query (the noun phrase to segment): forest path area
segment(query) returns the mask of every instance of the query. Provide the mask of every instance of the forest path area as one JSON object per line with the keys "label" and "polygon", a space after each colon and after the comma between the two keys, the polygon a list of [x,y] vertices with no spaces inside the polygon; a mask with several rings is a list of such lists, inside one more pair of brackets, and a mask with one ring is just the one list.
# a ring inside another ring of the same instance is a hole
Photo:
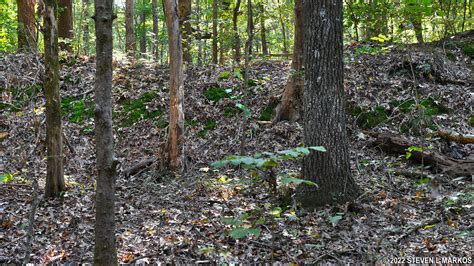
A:
{"label": "forest path area", "polygon": [[[345,50],[345,82],[352,171],[363,192],[355,203],[308,212],[297,208],[290,197],[294,188],[281,186],[276,196],[266,183],[254,180],[252,173],[243,170],[213,169],[210,163],[240,152],[243,114],[236,104],[246,105],[251,114],[245,133],[245,151],[249,156],[262,151],[274,152],[293,148],[301,144],[302,124],[288,122],[270,123],[272,111],[278,101],[289,73],[289,62],[256,60],[251,66],[249,88],[242,89],[242,71],[238,69],[190,66],[186,70],[184,107],[186,123],[185,137],[186,173],[176,178],[163,174],[155,159],[166,139],[168,100],[168,69],[147,61],[114,61],[114,122],[117,157],[120,161],[116,196],[117,242],[120,262],[242,263],[261,262],[309,263],[326,262],[375,262],[394,257],[472,257],[474,195],[471,172],[453,176],[448,170],[426,164],[424,168],[412,160],[418,152],[437,153],[450,159],[470,163],[474,160],[473,143],[464,144],[440,138],[438,130],[453,131],[468,137],[474,134],[472,35],[460,41],[470,43],[470,50],[456,43],[433,46],[404,48],[373,44],[358,44]],[[32,244],[33,262],[93,262],[95,166],[93,111],[94,59],[85,57],[62,57],[61,62],[61,87],[65,145],[65,171],[68,190],[61,199],[52,201],[41,200],[37,209]],[[0,57],[0,85],[2,96],[0,115],[0,175],[0,263],[23,261],[32,194],[31,180],[37,177],[42,192],[46,167],[44,98],[41,81],[43,66],[39,56],[18,54]],[[378,140],[380,135],[401,138],[411,147],[402,154],[388,154]],[[299,171],[299,163],[289,162],[279,167],[291,174]],[[151,163],[129,175],[131,167],[147,160]]]}

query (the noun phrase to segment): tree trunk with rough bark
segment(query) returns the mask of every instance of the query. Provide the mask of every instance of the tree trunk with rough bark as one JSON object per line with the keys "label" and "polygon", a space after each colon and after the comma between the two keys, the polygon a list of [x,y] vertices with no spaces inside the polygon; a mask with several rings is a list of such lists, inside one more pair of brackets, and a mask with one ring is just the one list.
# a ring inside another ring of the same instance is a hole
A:
{"label": "tree trunk with rough bark", "polygon": [[218,0],[213,0],[213,20],[212,29],[213,33],[212,40],[212,60],[213,64],[217,64],[218,62],[218,33],[217,29],[218,11]]}
{"label": "tree trunk with rough bark", "polygon": [[97,177],[95,235],[94,265],[117,265],[117,254],[115,240],[115,213],[114,209],[115,201],[115,192],[116,168],[118,161],[114,155],[114,142],[112,122],[112,73],[113,69],[112,62],[113,43],[112,30],[112,26],[115,15],[113,12],[113,0],[94,0],[95,12],[94,16],[95,24],[96,50],[95,99],[95,132]]}
{"label": "tree trunk with rough bark", "polygon": [[152,0],[152,7],[153,27],[153,45],[152,52],[156,61],[157,61],[159,56],[158,45],[158,40],[159,42],[158,35],[158,9],[157,11],[158,5],[157,0]]}
{"label": "tree trunk with rough bark", "polygon": [[125,20],[126,32],[126,42],[125,49],[128,55],[133,56],[135,53],[135,44],[134,23],[134,19],[133,15],[134,9],[134,0],[126,0]]}
{"label": "tree trunk with rough bark", "polygon": [[43,24],[44,28],[44,45],[45,67],[45,72],[43,85],[46,99],[46,136],[47,158],[47,174],[45,192],[45,197],[59,197],[61,192],[65,191],[63,157],[63,148],[61,118],[61,103],[59,87],[59,66],[58,47],[57,14],[57,4],[56,0],[45,0],[45,5],[44,20]]}
{"label": "tree trunk with rough bark", "polygon": [[35,0],[17,0],[18,24],[18,32],[17,30],[18,38],[18,51],[31,51],[36,50],[37,45],[37,41],[35,15]]}
{"label": "tree trunk with rough bark", "polygon": [[280,103],[275,110],[275,116],[273,120],[274,123],[284,120],[295,121],[301,118],[303,89],[304,85],[303,74],[304,57],[303,56],[303,44],[304,20],[302,6],[302,0],[295,0],[295,26],[294,47],[292,63],[290,76],[288,78]]}
{"label": "tree trunk with rough bark", "polygon": [[61,50],[65,50],[71,52],[72,48],[71,42],[73,38],[73,0],[58,0],[59,10],[58,31],[58,35],[61,39],[60,46]]}
{"label": "tree trunk with rough bark", "polygon": [[254,34],[253,14],[252,5],[252,0],[248,0],[247,3],[247,35],[248,37],[245,48],[247,53],[247,61],[249,61],[252,55],[252,49]]}
{"label": "tree trunk with rough bark", "polygon": [[181,34],[179,22],[177,0],[164,0],[165,15],[168,32],[170,67],[170,112],[169,131],[166,152],[167,154],[165,159],[167,166],[171,171],[178,172],[182,171],[182,158],[183,154],[182,137],[184,130],[184,122],[183,101],[184,97],[183,84],[183,56]]}
{"label": "tree trunk with rough bark", "polygon": [[286,28],[285,23],[283,17],[282,10],[282,6],[281,4],[278,10],[279,10],[279,18],[281,26],[283,39],[283,53],[286,54],[288,53],[287,41],[286,34]]}
{"label": "tree trunk with rough bark", "polygon": [[237,25],[239,12],[241,1],[242,0],[237,0],[236,5],[234,8],[233,13],[233,33],[234,37],[233,41],[234,51],[234,60],[236,64],[240,64],[241,57],[240,46],[240,38]]}
{"label": "tree trunk with rough bark", "polygon": [[182,47],[183,59],[185,63],[191,64],[192,62],[191,50],[192,44],[192,35],[191,20],[190,22],[191,17],[191,13],[192,5],[191,0],[178,0],[178,13],[181,31],[182,37]]}
{"label": "tree trunk with rough bark", "polygon": [[304,99],[304,142],[306,146],[324,146],[328,152],[322,153],[312,151],[303,161],[303,178],[315,182],[318,187],[304,185],[299,187],[297,194],[297,200],[301,202],[302,206],[310,209],[328,204],[342,203],[353,200],[359,195],[359,189],[351,175],[350,169],[349,146],[346,128],[344,108],[343,65],[343,26],[342,13],[343,5],[342,0],[324,0],[314,1],[306,0],[303,4],[305,29],[304,36],[305,78]]}

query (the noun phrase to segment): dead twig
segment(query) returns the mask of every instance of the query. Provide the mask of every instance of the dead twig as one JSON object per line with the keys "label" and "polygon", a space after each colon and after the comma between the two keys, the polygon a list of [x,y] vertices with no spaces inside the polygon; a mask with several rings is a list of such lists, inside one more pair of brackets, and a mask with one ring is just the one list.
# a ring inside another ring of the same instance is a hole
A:
{"label": "dead twig", "polygon": [[37,181],[33,180],[32,186],[33,186],[32,198],[31,209],[29,215],[29,221],[25,243],[25,254],[23,264],[28,264],[30,259],[30,255],[32,251],[32,244],[34,228],[34,223],[37,207],[39,203],[38,190],[39,190]]}
{"label": "dead twig", "polygon": [[441,219],[437,218],[435,218],[430,220],[429,220],[422,223],[411,228],[397,239],[396,241],[396,245],[397,244],[402,240],[416,231],[428,225],[436,224],[441,222]]}

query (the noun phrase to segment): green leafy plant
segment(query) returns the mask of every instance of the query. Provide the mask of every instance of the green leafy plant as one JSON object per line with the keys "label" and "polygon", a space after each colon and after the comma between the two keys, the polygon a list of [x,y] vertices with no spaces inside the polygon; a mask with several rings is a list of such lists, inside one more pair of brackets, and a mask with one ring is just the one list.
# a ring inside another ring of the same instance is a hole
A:
{"label": "green leafy plant", "polygon": [[223,160],[216,161],[210,165],[214,168],[221,168],[227,166],[239,167],[256,172],[257,170],[263,172],[274,190],[276,190],[276,185],[278,180],[282,185],[295,184],[317,185],[314,182],[307,180],[296,178],[291,176],[287,173],[283,172],[278,175],[275,175],[275,169],[284,161],[297,160],[302,158],[307,155],[312,151],[322,152],[326,152],[325,148],[321,146],[314,146],[310,147],[299,147],[274,153],[270,152],[257,153],[253,156],[229,156]]}
{"label": "green leafy plant", "polygon": [[228,235],[234,239],[239,239],[247,237],[253,235],[258,238],[261,232],[260,228],[255,228],[256,225],[263,224],[263,219],[259,219],[253,222],[250,222],[249,219],[252,215],[246,213],[238,217],[225,217],[221,220],[224,224],[233,226],[231,227],[233,228],[229,231]]}
{"label": "green leafy plant", "polygon": [[405,157],[407,159],[411,158],[412,155],[414,151],[421,152],[423,152],[423,148],[415,146],[410,146],[407,150]]}

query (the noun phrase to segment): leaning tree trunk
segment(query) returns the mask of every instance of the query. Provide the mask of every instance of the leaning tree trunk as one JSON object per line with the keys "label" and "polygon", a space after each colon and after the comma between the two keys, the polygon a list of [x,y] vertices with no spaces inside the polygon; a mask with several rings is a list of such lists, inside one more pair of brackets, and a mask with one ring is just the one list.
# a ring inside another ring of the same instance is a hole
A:
{"label": "leaning tree trunk", "polygon": [[127,53],[127,55],[132,56],[135,54],[135,44],[134,23],[134,19],[133,15],[134,7],[134,0],[126,0],[125,19],[126,34],[125,49]]}
{"label": "leaning tree trunk", "polygon": [[179,8],[178,12],[180,25],[181,29],[182,37],[183,59],[185,63],[191,64],[192,62],[191,50],[192,44],[192,35],[191,20],[190,22],[191,16],[191,0],[178,0],[178,4]]}
{"label": "leaning tree trunk", "polygon": [[284,120],[295,121],[299,119],[302,105],[302,98],[304,82],[303,77],[303,66],[304,62],[303,51],[303,42],[304,20],[302,6],[302,0],[295,0],[295,26],[294,47],[291,71],[290,75],[288,79],[281,99],[281,103],[277,106],[273,123],[275,123]]}
{"label": "leaning tree trunk", "polygon": [[117,160],[114,155],[114,142],[112,122],[112,56],[113,48],[112,25],[115,16],[113,12],[113,0],[94,0],[95,12],[96,58],[95,97],[95,125],[96,155],[97,179],[96,202],[95,237],[94,260],[95,265],[117,265],[117,255],[115,241],[115,214],[114,210],[115,198],[115,184]]}
{"label": "leaning tree trunk", "polygon": [[212,40],[212,60],[213,64],[217,64],[218,62],[218,33],[217,29],[218,11],[218,5],[217,1],[219,0],[213,0],[212,4],[213,6],[213,14],[212,29],[213,33]]}
{"label": "leaning tree trunk", "polygon": [[59,38],[62,38],[60,45],[61,50],[72,51],[72,47],[71,42],[73,38],[73,0],[59,0],[58,2],[59,8],[58,33]]}
{"label": "leaning tree trunk", "polygon": [[45,0],[44,25],[45,76],[43,84],[46,98],[46,136],[47,158],[47,175],[45,193],[45,197],[59,197],[61,192],[65,191],[63,160],[63,144],[62,139],[61,116],[59,84],[59,64],[58,51],[57,16],[57,5],[56,0]]}
{"label": "leaning tree trunk", "polygon": [[157,0],[152,0],[152,7],[153,27],[153,47],[152,52],[156,61],[158,61],[159,52],[158,49],[158,40],[159,42],[158,35],[158,10],[157,12],[158,5]]}
{"label": "leaning tree trunk", "polygon": [[318,188],[311,186],[301,186],[298,191],[297,198],[304,207],[311,208],[328,204],[341,203],[355,199],[359,191],[358,187],[351,175],[347,133],[346,129],[344,108],[343,67],[342,9],[343,7],[342,0],[321,0],[315,1],[305,0],[303,6],[305,21],[304,49],[305,63],[304,114],[304,142],[306,146],[323,145],[328,151],[324,153],[312,152],[304,158],[303,167],[303,177],[318,184]]}
{"label": "leaning tree trunk", "polygon": [[238,31],[237,22],[238,24],[238,17],[241,1],[242,0],[237,0],[236,5],[233,11],[233,35],[234,56],[234,60],[236,64],[240,64],[241,57],[240,48],[240,37]]}
{"label": "leaning tree trunk", "polygon": [[36,50],[37,41],[36,38],[35,8],[35,0],[17,0],[18,24],[18,50],[23,51],[29,51]]}
{"label": "leaning tree trunk", "polygon": [[183,86],[183,57],[181,36],[177,6],[177,0],[164,0],[164,4],[167,28],[168,28],[169,51],[170,65],[170,114],[169,131],[167,143],[167,154],[165,160],[168,166],[171,171],[179,172],[182,167],[182,158],[183,154],[182,143],[182,135],[184,131],[184,124],[183,101],[184,97]]}

